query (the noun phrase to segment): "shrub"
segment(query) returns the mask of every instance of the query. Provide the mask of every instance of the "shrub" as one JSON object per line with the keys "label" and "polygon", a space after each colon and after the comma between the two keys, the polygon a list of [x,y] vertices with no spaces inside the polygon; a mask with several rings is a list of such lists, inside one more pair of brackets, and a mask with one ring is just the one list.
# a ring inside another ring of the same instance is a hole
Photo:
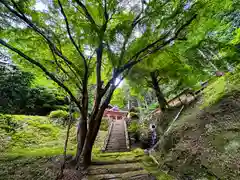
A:
{"label": "shrub", "polygon": [[109,130],[108,129],[108,120],[103,118],[101,122],[100,129],[100,130],[105,131]]}
{"label": "shrub", "polygon": [[129,132],[132,133],[137,133],[138,132],[140,127],[138,122],[136,121],[132,121],[129,126],[128,129]]}
{"label": "shrub", "polygon": [[57,118],[66,119],[69,117],[69,113],[67,111],[61,110],[55,110],[57,111],[53,111],[49,114],[49,118],[53,119]]}
{"label": "shrub", "polygon": [[34,82],[36,81],[35,76],[31,73],[22,71],[18,69],[10,70],[4,67],[0,67],[0,112],[6,114],[21,114],[36,115],[40,115],[44,116],[52,111],[60,108],[58,107],[67,105],[64,99],[64,94],[56,89],[38,85]]}
{"label": "shrub", "polygon": [[131,119],[139,119],[138,113],[132,112],[129,113]]}

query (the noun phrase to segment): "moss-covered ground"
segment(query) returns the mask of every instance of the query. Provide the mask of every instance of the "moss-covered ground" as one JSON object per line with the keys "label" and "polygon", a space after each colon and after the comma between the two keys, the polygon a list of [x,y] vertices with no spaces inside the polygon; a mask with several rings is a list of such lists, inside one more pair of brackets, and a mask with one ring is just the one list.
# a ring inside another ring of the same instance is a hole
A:
{"label": "moss-covered ground", "polygon": [[[0,140],[1,144],[0,149],[0,179],[32,179],[54,179],[57,171],[56,167],[54,164],[54,158],[62,155],[63,153],[64,142],[66,137],[66,127],[53,122],[50,118],[42,116],[9,115],[0,115]],[[71,128],[70,133],[67,154],[74,154],[76,150],[76,127],[75,123]],[[94,155],[99,153],[103,145],[107,131],[99,131],[99,134],[94,145],[93,151]]]}
{"label": "moss-covered ground", "polygon": [[203,178],[208,179],[240,179],[239,167],[240,157],[240,107],[240,73],[238,69],[235,73],[231,74],[230,73],[218,78],[211,82],[198,99],[188,107],[184,111],[179,118],[173,125],[169,133],[161,147],[156,148],[155,157],[161,164],[161,168],[167,171],[175,177],[182,179],[199,179]]}
{"label": "moss-covered ground", "polygon": [[[48,180],[55,179],[57,174],[59,171],[59,164],[57,163],[63,152],[64,141],[66,136],[66,127],[53,122],[50,118],[41,116],[10,115],[1,115],[0,118],[1,123],[0,132],[0,138],[1,142],[0,151],[0,180],[12,180],[16,179],[21,180],[33,180],[31,179]],[[172,179],[163,172],[156,169],[156,165],[147,157],[144,154],[143,150],[137,149],[129,152],[113,153],[101,153],[101,149],[103,145],[107,131],[100,131],[94,146],[93,153],[93,164],[100,164],[102,168],[109,163],[114,163],[116,167],[117,171],[119,171],[118,162],[125,168],[129,165],[135,165],[140,164],[145,170],[143,171],[151,173],[159,179]],[[76,149],[76,125],[73,125],[70,132],[67,154],[74,154]],[[102,129],[106,129],[105,125]],[[114,165],[110,165],[114,169]],[[143,172],[142,170],[138,172]]]}

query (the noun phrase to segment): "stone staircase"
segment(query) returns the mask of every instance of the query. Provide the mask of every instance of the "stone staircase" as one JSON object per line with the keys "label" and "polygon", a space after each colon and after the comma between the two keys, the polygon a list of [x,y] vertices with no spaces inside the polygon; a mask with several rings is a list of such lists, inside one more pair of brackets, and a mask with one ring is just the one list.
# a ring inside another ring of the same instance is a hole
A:
{"label": "stone staircase", "polygon": [[91,180],[154,180],[156,179],[145,170],[140,162],[138,162],[132,161],[134,162],[129,161],[128,163],[125,162],[111,163],[103,165],[92,165],[88,170],[88,175],[86,178],[86,179]]}
{"label": "stone staircase", "polygon": [[129,149],[128,134],[125,120],[113,120],[109,128],[109,132],[107,137],[106,138],[105,145],[103,149],[104,152],[122,152],[129,151],[130,147]]}

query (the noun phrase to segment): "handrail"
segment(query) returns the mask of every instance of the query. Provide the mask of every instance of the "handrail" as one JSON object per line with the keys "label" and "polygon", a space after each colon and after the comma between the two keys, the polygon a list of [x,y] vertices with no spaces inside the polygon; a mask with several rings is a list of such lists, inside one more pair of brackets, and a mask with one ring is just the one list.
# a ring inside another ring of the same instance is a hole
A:
{"label": "handrail", "polygon": [[149,150],[148,149],[148,154],[151,159],[158,165],[160,164],[157,160],[152,154],[152,153],[156,147],[162,144],[165,138],[168,134],[168,133],[170,130],[173,124],[179,117],[183,110],[185,106],[183,105],[175,117],[172,121],[167,129],[164,133],[159,141]]}
{"label": "handrail", "polygon": [[130,146],[128,133],[126,121],[127,120],[123,119],[124,123],[125,136],[126,142],[126,146],[129,151],[130,147]]}
{"label": "handrail", "polygon": [[104,145],[102,149],[102,153],[103,152],[106,150],[110,136],[113,126],[113,120],[111,120],[111,123],[108,129],[108,131],[107,136],[106,136],[104,141]]}
{"label": "handrail", "polygon": [[160,144],[161,144],[161,143],[168,134],[168,133],[170,130],[175,121],[178,119],[185,106],[183,105],[175,117],[170,124],[167,129],[162,136],[162,137],[150,150],[150,152]]}

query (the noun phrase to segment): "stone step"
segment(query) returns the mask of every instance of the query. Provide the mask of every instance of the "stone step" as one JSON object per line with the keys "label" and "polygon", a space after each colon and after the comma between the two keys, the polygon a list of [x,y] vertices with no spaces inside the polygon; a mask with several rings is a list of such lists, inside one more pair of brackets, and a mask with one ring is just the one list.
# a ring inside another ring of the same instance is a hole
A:
{"label": "stone step", "polygon": [[122,152],[129,152],[129,150],[127,149],[107,149],[103,152],[111,153]]}
{"label": "stone step", "polygon": [[[111,161],[113,160],[107,161],[94,161],[91,163],[93,167],[94,166],[98,166],[113,165],[119,165],[126,164],[124,165],[129,164],[136,163],[140,163],[143,161],[140,159],[133,159],[131,160],[119,160]],[[106,154],[106,156],[103,155],[105,154],[101,155],[104,157],[108,157],[109,155],[110,154]]]}
{"label": "stone step", "polygon": [[[122,173],[116,173],[106,174],[90,175],[88,176],[88,180],[108,180],[112,179],[113,180],[117,179],[132,180],[132,178],[143,176],[142,177],[146,176],[144,177],[149,177],[149,175],[147,171],[145,170],[138,170],[136,171],[130,171]],[[145,178],[146,179],[141,179],[144,180],[150,180]]]}
{"label": "stone step", "polygon": [[122,151],[126,151],[128,149],[126,148],[120,148],[114,147],[110,147],[105,149],[107,150],[105,151],[115,151],[113,152]]}
{"label": "stone step", "polygon": [[120,146],[109,145],[109,147],[108,145],[106,149],[117,149],[115,148],[122,149],[127,149],[126,145]]}
{"label": "stone step", "polygon": [[126,145],[127,144],[108,144],[107,148],[112,147],[124,147],[125,149]]}
{"label": "stone step", "polygon": [[111,165],[113,164],[104,165],[100,165],[90,166],[90,168],[88,170],[88,175],[92,175],[105,174],[124,173],[130,171],[136,171],[143,170],[142,164],[138,163],[130,163],[126,164],[117,164]]}
{"label": "stone step", "polygon": [[115,134],[124,135],[125,134],[124,130],[117,131],[113,130],[112,129],[112,133]]}
{"label": "stone step", "polygon": [[122,143],[123,144],[118,144],[114,143],[116,144],[112,143],[110,144],[109,145],[108,143],[107,148],[110,147],[126,147],[126,144]]}
{"label": "stone step", "polygon": [[113,141],[112,142],[108,142],[108,145],[116,145],[117,146],[122,145],[126,146],[125,140],[124,142],[118,142],[114,141],[116,142]]}
{"label": "stone step", "polygon": [[126,147],[126,144],[115,144],[111,143],[113,144],[109,144],[108,143],[107,148],[112,147]]}
{"label": "stone step", "polygon": [[105,152],[123,152],[128,151],[127,147],[126,146],[125,127],[123,121],[116,121],[114,122],[113,123],[112,128],[106,147]]}
{"label": "stone step", "polygon": [[113,142],[111,143],[121,144],[126,142],[125,138],[124,140],[122,139],[116,139],[114,140],[109,140],[108,143],[110,143]]}

